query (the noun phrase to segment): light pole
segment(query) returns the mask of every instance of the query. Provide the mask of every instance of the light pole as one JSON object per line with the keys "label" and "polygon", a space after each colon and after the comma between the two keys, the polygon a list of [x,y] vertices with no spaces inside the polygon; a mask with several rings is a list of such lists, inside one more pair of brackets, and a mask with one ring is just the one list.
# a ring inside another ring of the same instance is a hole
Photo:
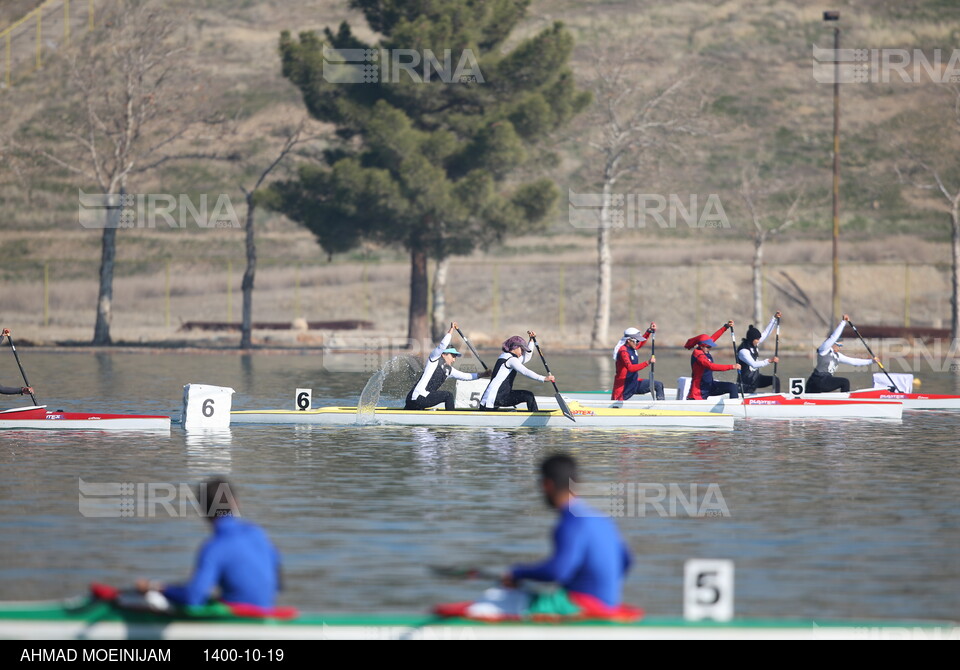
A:
{"label": "light pole", "polygon": [[[833,204],[832,208],[833,224],[833,245],[832,252],[833,272],[832,295],[832,323],[836,323],[840,315],[839,268],[838,246],[839,240],[839,199],[840,165],[839,125],[840,121],[840,28],[838,23],[834,29],[834,106],[833,149]],[[840,17],[839,11],[824,11],[822,20],[838,22]]]}

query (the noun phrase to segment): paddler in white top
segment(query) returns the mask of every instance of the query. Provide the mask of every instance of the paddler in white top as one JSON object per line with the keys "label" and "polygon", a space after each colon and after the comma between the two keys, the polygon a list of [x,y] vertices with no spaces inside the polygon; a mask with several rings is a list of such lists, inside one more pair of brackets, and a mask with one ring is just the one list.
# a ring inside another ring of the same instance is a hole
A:
{"label": "paddler in white top", "polygon": [[442,402],[448,412],[454,410],[454,398],[452,392],[439,390],[448,377],[466,381],[490,376],[490,371],[486,370],[480,374],[462,372],[453,367],[454,360],[462,355],[456,348],[450,346],[451,335],[458,327],[457,322],[452,322],[450,328],[429,356],[420,379],[408,395],[406,399],[405,410],[419,410],[434,407]]}
{"label": "paddler in white top", "polygon": [[840,337],[849,319],[848,315],[844,314],[841,322],[835,330],[820,346],[817,351],[817,366],[807,381],[805,391],[809,393],[818,393],[834,391],[838,390],[845,393],[850,391],[850,383],[848,379],[832,376],[840,363],[856,366],[866,366],[880,362],[878,358],[864,359],[851,358],[839,353],[843,343]]}
{"label": "paddler in white top", "polygon": [[514,390],[512,386],[517,373],[540,382],[555,382],[555,377],[551,374],[544,376],[530,370],[523,365],[528,362],[532,356],[532,350],[529,345],[535,336],[534,332],[528,331],[529,340],[525,343],[521,336],[513,336],[503,342],[503,352],[498,358],[493,368],[491,379],[480,401],[480,410],[491,410],[501,407],[513,407],[525,402],[528,411],[538,411],[538,406],[533,393],[527,390]]}
{"label": "paddler in white top", "polygon": [[762,334],[752,323],[748,329],[746,335],[737,349],[737,362],[741,364],[741,380],[744,393],[755,393],[757,389],[771,386],[774,392],[780,393],[780,381],[776,376],[762,374],[758,371],[772,363],[778,363],[780,359],[776,356],[760,360],[758,348],[767,338],[773,330],[781,316],[781,312],[777,311],[765,329]]}

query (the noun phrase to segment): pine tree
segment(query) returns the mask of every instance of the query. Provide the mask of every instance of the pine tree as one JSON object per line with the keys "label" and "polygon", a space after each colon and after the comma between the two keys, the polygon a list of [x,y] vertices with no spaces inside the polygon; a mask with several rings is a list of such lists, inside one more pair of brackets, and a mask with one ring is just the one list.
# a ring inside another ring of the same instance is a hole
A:
{"label": "pine tree", "polygon": [[309,228],[328,255],[348,251],[365,240],[401,245],[409,252],[411,265],[408,338],[421,343],[430,336],[427,315],[427,258],[444,259],[499,241],[510,232],[524,232],[545,218],[559,195],[556,186],[546,178],[519,181],[514,176],[536,158],[538,143],[590,104],[590,94],[577,89],[567,64],[573,48],[572,37],[559,22],[504,53],[504,42],[524,15],[530,0],[351,0],[351,6],[362,11],[371,29],[382,37],[375,46],[359,40],[346,22],[335,33],[327,28],[323,39],[313,32],[300,33],[298,40],[283,32],[280,43],[284,75],[300,89],[309,112],[319,120],[334,124],[339,142],[325,153],[323,165],[302,165],[297,179],[276,183],[267,198],[268,204]]}

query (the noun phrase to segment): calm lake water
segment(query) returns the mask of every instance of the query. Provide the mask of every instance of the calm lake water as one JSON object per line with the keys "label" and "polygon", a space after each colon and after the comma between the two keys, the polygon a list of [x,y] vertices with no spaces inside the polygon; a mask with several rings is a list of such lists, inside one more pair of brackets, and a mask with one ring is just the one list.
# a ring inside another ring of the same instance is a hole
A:
{"label": "calm lake water", "polygon": [[[704,516],[647,505],[626,508],[617,522],[636,559],[625,588],[625,599],[655,615],[681,615],[683,562],[691,558],[726,558],[735,563],[735,612],[744,616],[960,619],[960,451],[960,413],[913,412],[901,422],[837,421],[739,421],[731,432],[564,429],[338,428],[238,426],[223,434],[187,433],[176,423],[168,434],[0,431],[0,600],[55,598],[81,593],[92,580],[126,586],[142,575],[172,581],[187,576],[207,529],[179,493],[174,505],[187,504],[184,517],[156,506],[153,516],[94,518],[82,515],[78,482],[193,485],[212,473],[226,474],[234,480],[245,516],[264,526],[284,555],[286,591],[280,600],[308,611],[373,612],[425,612],[432,603],[471,599],[485,583],[436,580],[427,565],[462,565],[498,569],[547,554],[554,517],[537,490],[536,466],[543,456],[562,449],[579,457],[586,482],[671,487],[709,508]],[[21,357],[41,404],[70,411],[179,414],[183,384],[194,382],[234,387],[234,409],[292,407],[295,387],[313,388],[314,406],[356,403],[370,372],[331,371],[319,355],[57,354],[20,350]],[[548,356],[561,390],[609,388],[613,363],[600,356]],[[918,370],[925,392],[960,393],[956,373]],[[657,373],[670,385],[689,369],[685,354],[658,354]],[[0,384],[18,384],[20,376],[12,357],[0,351]],[[781,377],[807,376],[811,361],[802,357],[781,363]],[[389,379],[380,402],[394,403],[407,391],[404,381]],[[853,370],[854,387],[870,386],[870,374]],[[23,403],[18,397],[4,397],[5,407]],[[553,388],[522,383],[542,394]],[[718,491],[726,512],[717,513]]]}

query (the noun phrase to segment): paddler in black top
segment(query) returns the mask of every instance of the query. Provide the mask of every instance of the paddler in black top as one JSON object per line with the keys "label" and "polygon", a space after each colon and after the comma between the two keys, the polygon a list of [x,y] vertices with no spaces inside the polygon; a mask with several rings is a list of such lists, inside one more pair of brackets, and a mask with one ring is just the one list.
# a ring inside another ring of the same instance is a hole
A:
{"label": "paddler in black top", "polygon": [[737,349],[737,362],[741,364],[740,374],[744,393],[755,393],[758,389],[772,386],[774,392],[779,393],[781,384],[776,376],[760,374],[760,369],[772,363],[778,363],[779,359],[775,356],[767,359],[760,359],[758,348],[764,342],[774,329],[782,314],[778,310],[762,333],[752,323]]}
{"label": "paddler in black top", "polygon": [[[34,391],[32,387],[12,387],[0,386],[0,394],[11,395],[25,395],[32,394]],[[10,335],[10,330],[5,328],[4,328],[0,334],[0,338]]]}
{"label": "paddler in black top", "polygon": [[466,373],[453,368],[453,362],[462,355],[457,349],[449,346],[453,331],[458,329],[458,323],[452,322],[449,330],[429,356],[419,381],[407,395],[405,409],[412,410],[423,410],[444,403],[445,409],[451,412],[454,408],[454,396],[448,391],[439,391],[442,385],[449,376],[459,380],[468,381],[490,376],[489,370],[479,373]]}

